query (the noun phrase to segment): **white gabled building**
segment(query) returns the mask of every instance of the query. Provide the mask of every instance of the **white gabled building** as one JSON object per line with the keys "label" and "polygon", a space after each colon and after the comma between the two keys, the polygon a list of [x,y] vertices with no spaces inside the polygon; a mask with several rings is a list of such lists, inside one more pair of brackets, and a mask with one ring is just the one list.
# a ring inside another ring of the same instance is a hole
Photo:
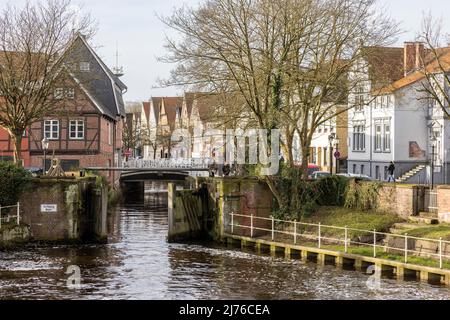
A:
{"label": "white gabled building", "polygon": [[[442,111],[432,103],[421,90],[425,81],[422,63],[428,68],[435,62],[422,43],[407,42],[403,48],[369,48],[366,60],[359,63],[351,76],[366,77],[362,85],[352,91],[349,97],[349,103],[357,106],[349,111],[348,124],[348,146],[349,152],[348,167],[349,173],[364,174],[379,180],[387,180],[386,170],[392,160],[395,164],[397,176],[401,182],[420,183],[426,183],[430,182],[431,146],[431,135],[435,136],[437,140],[435,160],[435,180],[438,184],[447,182],[447,154],[450,147],[450,134],[448,120],[444,120]],[[450,48],[440,49],[441,54],[450,55]],[[375,78],[382,80],[378,82],[370,80]]]}

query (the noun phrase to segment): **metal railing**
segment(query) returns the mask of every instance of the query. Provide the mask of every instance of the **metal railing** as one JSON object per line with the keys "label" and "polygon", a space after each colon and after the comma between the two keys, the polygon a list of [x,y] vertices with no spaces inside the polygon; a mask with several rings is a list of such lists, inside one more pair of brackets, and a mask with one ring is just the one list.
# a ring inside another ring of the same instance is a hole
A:
{"label": "metal railing", "polygon": [[[439,260],[439,268],[443,269],[443,260],[450,260],[450,256],[444,254],[444,245],[450,245],[450,241],[446,241],[442,239],[433,239],[410,236],[406,233],[404,235],[379,232],[376,230],[365,230],[346,227],[342,227],[311,223],[305,223],[294,221],[280,220],[273,217],[267,218],[230,213],[231,221],[229,225],[231,233],[234,236],[236,227],[237,228],[250,230],[250,237],[254,239],[255,231],[265,231],[271,235],[271,240],[275,241],[275,235],[286,235],[293,238],[294,245],[297,245],[299,238],[316,241],[320,250],[325,242],[343,244],[345,253],[348,253],[349,249],[352,245],[360,247],[368,247],[373,249],[373,257],[377,258],[377,249],[383,249],[384,251],[391,250],[404,253],[404,262],[408,264],[408,259],[412,256],[419,254],[431,256]],[[415,250],[410,248],[409,242],[413,240],[426,241],[435,243],[437,249],[435,253]],[[403,248],[395,247],[391,247],[388,245],[379,244],[378,239],[387,237],[398,238],[402,239]],[[365,235],[368,239],[371,238],[371,242],[362,242],[359,238],[357,240],[349,235],[352,231]],[[325,229],[332,230],[337,230],[342,232],[343,238],[334,238],[326,235]],[[235,222],[238,217],[250,219],[250,225],[243,225]],[[272,226],[269,228],[258,227],[256,222],[261,221],[268,223]],[[276,224],[288,225],[292,227],[293,231],[285,230],[287,228],[277,229]],[[311,228],[314,229],[311,233]]]}
{"label": "metal railing", "polygon": [[[0,204],[0,230],[2,227],[2,223],[11,223],[11,219],[12,220],[17,224],[15,225],[20,225],[20,219],[21,221],[20,212],[20,205],[19,201],[16,205],[10,206],[1,206]],[[11,215],[11,211],[13,212],[13,215]],[[13,211],[12,209],[16,208]],[[7,213],[4,212],[9,212]]]}
{"label": "metal railing", "polygon": [[169,169],[206,169],[213,164],[213,160],[208,158],[193,158],[185,159],[182,158],[178,159],[169,159],[147,160],[142,159],[134,160],[130,160],[124,163],[124,168],[139,169],[157,169],[155,168],[162,169],[166,168]]}

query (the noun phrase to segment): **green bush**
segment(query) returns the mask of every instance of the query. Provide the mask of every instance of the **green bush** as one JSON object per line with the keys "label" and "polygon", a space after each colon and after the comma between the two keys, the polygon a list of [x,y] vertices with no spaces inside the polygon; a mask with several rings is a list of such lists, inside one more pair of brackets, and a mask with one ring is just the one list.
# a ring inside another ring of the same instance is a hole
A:
{"label": "green bush", "polygon": [[4,162],[0,162],[0,205],[5,206],[13,205],[17,203],[26,185],[31,179],[31,175],[28,171],[13,164]]}
{"label": "green bush", "polygon": [[381,183],[377,182],[360,182],[352,180],[349,184],[347,190],[345,202],[345,207],[348,208],[363,210],[375,210],[378,206],[378,199],[379,191],[382,185]]}
{"label": "green bush", "polygon": [[300,177],[300,173],[298,169],[294,169],[284,168],[280,178],[277,180],[277,188],[288,205],[282,208],[279,208],[273,212],[274,216],[279,219],[283,219],[296,220],[300,221],[316,212],[320,206],[344,206],[349,180],[344,177],[335,176],[323,178],[316,181],[303,181]]}
{"label": "green bush", "polygon": [[313,182],[315,185],[315,189],[318,193],[317,197],[317,204],[320,206],[343,206],[345,203],[347,191],[349,184],[349,179],[345,177],[337,176],[331,176]]}

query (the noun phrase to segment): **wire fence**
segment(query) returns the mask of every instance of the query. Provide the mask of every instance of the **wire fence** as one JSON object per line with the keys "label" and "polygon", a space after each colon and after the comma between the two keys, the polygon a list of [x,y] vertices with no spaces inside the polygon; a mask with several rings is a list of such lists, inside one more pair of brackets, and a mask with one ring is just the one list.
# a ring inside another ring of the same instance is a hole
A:
{"label": "wire fence", "polygon": [[[442,239],[433,239],[410,236],[407,233],[403,234],[394,234],[382,232],[375,230],[367,230],[327,225],[275,219],[275,217],[267,218],[230,213],[229,231],[235,236],[237,230],[245,230],[250,231],[250,238],[258,238],[262,236],[255,234],[263,232],[265,236],[269,236],[273,242],[277,235],[282,235],[295,244],[298,244],[300,239],[316,242],[319,249],[326,243],[336,244],[344,246],[344,252],[348,253],[350,248],[355,247],[359,248],[363,247],[373,249],[373,257],[377,258],[377,254],[378,249],[382,249],[386,252],[400,253],[404,254],[404,261],[406,264],[411,256],[427,256],[439,260],[439,266],[442,270],[444,260],[450,260],[450,255],[448,255],[446,249],[450,249],[450,241],[446,241]],[[424,250],[417,250],[416,245],[416,241],[422,241],[430,243],[432,249]],[[392,239],[386,244],[380,243],[380,240],[388,238]],[[389,243],[397,245],[395,246],[389,245]]]}

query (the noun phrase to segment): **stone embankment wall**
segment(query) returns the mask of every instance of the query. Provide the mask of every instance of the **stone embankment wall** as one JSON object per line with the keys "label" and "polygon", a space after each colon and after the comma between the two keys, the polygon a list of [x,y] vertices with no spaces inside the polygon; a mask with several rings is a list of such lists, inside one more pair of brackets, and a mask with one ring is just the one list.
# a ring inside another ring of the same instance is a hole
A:
{"label": "stone embankment wall", "polygon": [[13,225],[9,226],[4,225],[0,231],[0,248],[6,247],[20,243],[26,242],[30,240],[31,234],[29,226],[22,224],[18,226]]}
{"label": "stone embankment wall", "polygon": [[31,236],[33,240],[40,241],[82,241],[105,240],[107,236],[108,187],[94,178],[73,180],[37,179],[32,181],[20,198],[22,222],[30,227]]}

